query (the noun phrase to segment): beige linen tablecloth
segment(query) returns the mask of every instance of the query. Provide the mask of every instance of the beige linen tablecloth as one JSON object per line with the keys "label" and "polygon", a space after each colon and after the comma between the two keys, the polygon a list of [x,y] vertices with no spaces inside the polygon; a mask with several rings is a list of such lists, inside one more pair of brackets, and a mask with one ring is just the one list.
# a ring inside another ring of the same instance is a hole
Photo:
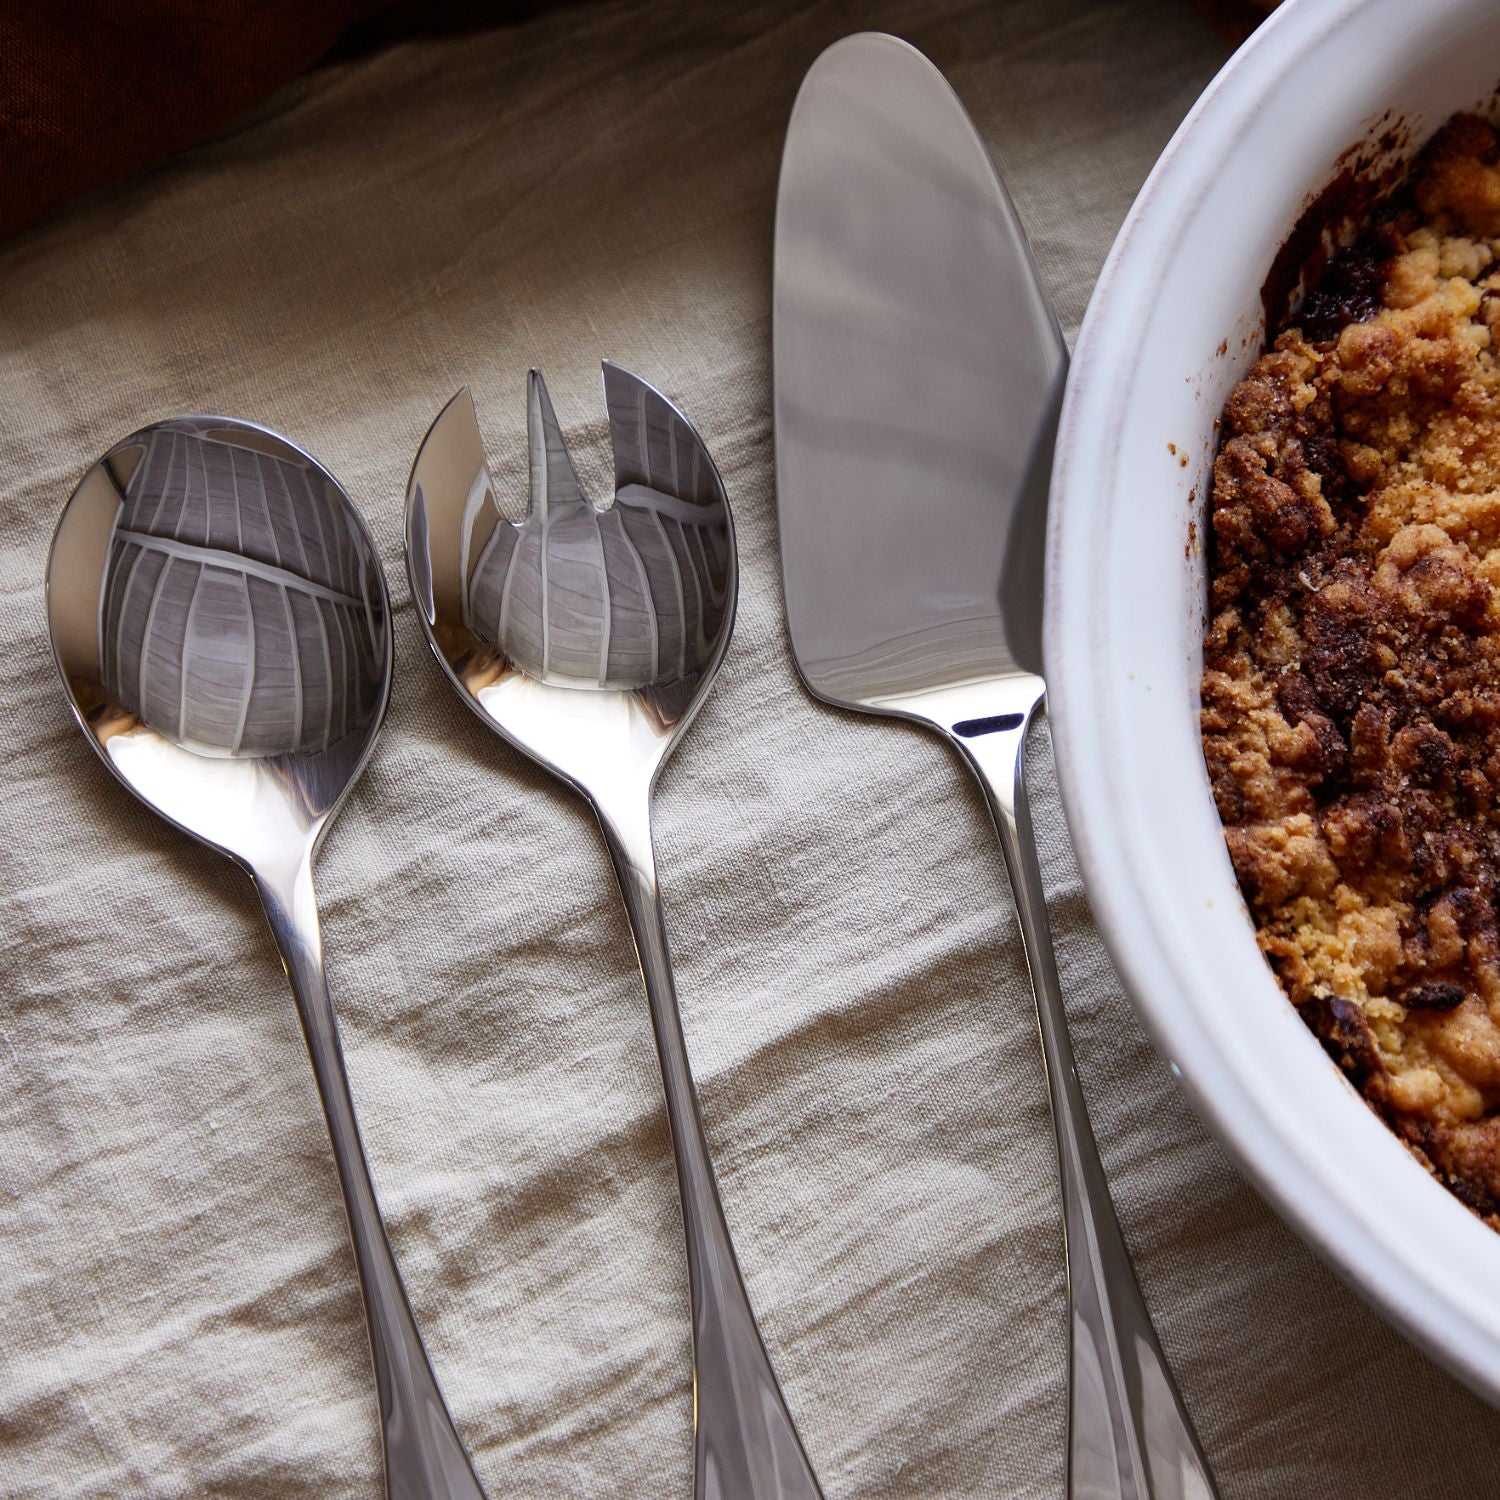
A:
{"label": "beige linen tablecloth", "polygon": [[[407,466],[430,419],[460,381],[474,386],[497,476],[517,503],[524,480],[523,375],[540,363],[597,492],[605,469],[598,358],[622,361],[682,401],[723,467],[740,529],[744,575],[737,637],[716,690],[660,785],[658,843],[686,1023],[728,1215],[773,1358],[829,1497],[1058,1497],[1063,1466],[1063,1307],[1053,1146],[1011,902],[980,796],[942,745],[914,729],[851,718],[813,702],[795,680],[780,616],[769,417],[769,263],[774,183],[784,124],[799,77],[824,43],[866,25],[903,32],[947,70],[1007,176],[1070,332],[1132,193],[1223,54],[1215,35],[1180,3],[617,3],[568,7],[486,35],[417,42],[312,75],[231,134],[79,207],[0,250],[0,581],[3,585],[3,995],[0,999],[0,1495],[371,1498],[380,1492],[376,1408],[355,1274],[322,1121],[288,991],[248,884],[229,864],[172,832],[115,786],[68,719],[45,643],[41,575],[52,521],[87,462],[141,423],[180,411],[213,410],[272,424],[308,446],[341,475],[375,530],[396,599],[396,693],[379,751],[324,849],[320,873],[330,967],[366,1141],[400,1264],[458,1426],[493,1497],[686,1496],[690,1470],[689,1338],[678,1210],[644,1002],[607,860],[584,804],[483,731],[440,679],[418,635],[399,558]],[[1491,1495],[1500,1491],[1500,1421],[1353,1297],[1258,1200],[1193,1116],[1122,994],[1091,923],[1039,744],[1038,821],[1085,1088],[1145,1293],[1227,1498]]]}

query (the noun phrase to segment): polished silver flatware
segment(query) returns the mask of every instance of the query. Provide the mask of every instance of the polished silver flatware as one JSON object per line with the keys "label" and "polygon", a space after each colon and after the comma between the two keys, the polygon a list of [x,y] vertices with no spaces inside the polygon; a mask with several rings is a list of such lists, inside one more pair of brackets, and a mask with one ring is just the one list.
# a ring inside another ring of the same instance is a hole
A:
{"label": "polished silver flatware", "polygon": [[323,963],[312,870],[316,848],[371,752],[389,697],[392,659],[388,594],[375,548],[349,500],[332,476],[307,454],[265,428],[204,415],[157,423],[118,443],[90,469],[62,511],[49,556],[45,594],[53,651],[78,723],[103,762],[140,800],[188,834],[227,855],[249,874],[264,906],[294,992],[332,1141],[364,1297],[380,1403],[387,1493],[393,1500],[484,1500],[436,1383],[385,1233],[356,1122]]}
{"label": "polished silver flatware", "polygon": [[507,522],[497,506],[471,396],[462,389],[435,420],[416,457],[407,494],[407,555],[413,595],[433,653],[466,703],[506,740],[583,793],[598,819],[616,871],[638,951],[660,1061],[687,1239],[694,1351],[695,1493],[699,1500],[816,1500],[820,1493],[759,1335],[727,1229],[701,1123],[677,1006],[654,858],[649,806],[657,774],[699,707],[727,649],[735,611],[738,563],[730,511],[718,472],[694,427],[671,402],[639,378],[606,362],[604,387],[614,459],[615,498],[606,510],[585,500],[541,376],[533,370],[528,387],[531,507],[521,523]]}
{"label": "polished silver flatware", "polygon": [[776,477],[787,617],[799,671],[814,694],[844,708],[911,719],[935,729],[959,751],[983,786],[1001,840],[1036,999],[1059,1150],[1070,1300],[1069,1495],[1079,1500],[1208,1500],[1214,1484],[1145,1309],[1107,1187],[1075,1071],[1022,775],[1026,733],[1043,700],[1042,563],[1051,450],[1066,368],[1066,350],[1013,208],[961,103],[936,69],[903,41],[865,33],[834,44],[812,66],[796,99],[783,156],[776,213],[773,320]]}

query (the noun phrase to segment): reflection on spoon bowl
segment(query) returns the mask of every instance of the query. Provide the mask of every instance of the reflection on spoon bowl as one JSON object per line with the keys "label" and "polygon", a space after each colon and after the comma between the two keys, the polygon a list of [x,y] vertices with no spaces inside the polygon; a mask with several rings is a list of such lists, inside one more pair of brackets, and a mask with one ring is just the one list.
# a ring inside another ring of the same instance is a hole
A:
{"label": "reflection on spoon bowl", "polygon": [[48,569],[48,608],[54,649],[78,719],[107,764],[144,801],[190,833],[253,866],[318,834],[363,765],[384,708],[390,673],[386,598],[377,558],[357,516],[330,476],[305,454],[261,429],[219,418],[185,418],[157,425],[118,444],[87,473],[60,520]]}

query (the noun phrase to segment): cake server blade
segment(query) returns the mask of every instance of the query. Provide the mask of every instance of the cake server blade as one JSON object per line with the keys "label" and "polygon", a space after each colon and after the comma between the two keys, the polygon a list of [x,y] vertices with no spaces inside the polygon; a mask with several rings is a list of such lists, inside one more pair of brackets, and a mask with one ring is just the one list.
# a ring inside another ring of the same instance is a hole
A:
{"label": "cake server blade", "polygon": [[1042,549],[1051,451],[1066,366],[1065,346],[1019,221],[972,124],[943,78],[920,54],[894,38],[861,34],[833,46],[814,64],[796,101],[782,164],[775,238],[774,345],[777,484],[788,619],[800,669],[812,691],[834,701],[868,706],[914,691],[1012,672],[1041,674]]}

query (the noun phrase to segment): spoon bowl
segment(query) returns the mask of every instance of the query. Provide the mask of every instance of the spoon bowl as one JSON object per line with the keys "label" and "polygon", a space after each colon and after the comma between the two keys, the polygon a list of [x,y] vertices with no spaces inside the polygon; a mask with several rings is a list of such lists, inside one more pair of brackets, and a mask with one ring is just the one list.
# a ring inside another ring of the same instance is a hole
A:
{"label": "spoon bowl", "polygon": [[737,597],[737,559],[732,519],[721,479],[696,429],[673,403],[637,376],[606,362],[603,383],[614,457],[615,497],[606,509],[585,500],[541,376],[533,370],[528,389],[531,502],[524,520],[511,524],[498,508],[471,397],[462,389],[436,419],[416,457],[408,490],[407,555],[414,599],[433,652],[466,703],[507,740],[580,791],[595,810],[614,864],[639,956],[661,1069],[684,1218],[692,1306],[697,1500],[822,1500],[760,1337],[726,1226],[698,1109],[675,994],[651,839],[650,798],[657,773],[702,702],[727,649]]}
{"label": "spoon bowl", "polygon": [[363,523],[333,479],[308,455],[262,427],[215,417],[190,417],[156,424],[118,443],[90,469],[66,505],[54,537],[47,571],[46,598],[53,651],[76,719],[104,763],[137,797],[181,829],[253,869],[303,856],[324,832],[372,751],[389,696],[392,666],[388,596],[375,548]]}
{"label": "spoon bowl", "polygon": [[319,842],[370,755],[389,699],[393,658],[388,591],[373,541],[347,496],[330,473],[303,451],[265,428],[221,417],[195,415],[155,424],[114,445],[88,472],[65,506],[48,557],[46,596],[51,646],[76,719],[96,753],[134,795],[183,831],[230,857],[251,875],[291,980],[330,1131],[364,1295],[382,1415],[387,1492],[395,1500],[484,1500],[431,1372],[385,1233],[357,1128],[323,964],[311,862]]}

